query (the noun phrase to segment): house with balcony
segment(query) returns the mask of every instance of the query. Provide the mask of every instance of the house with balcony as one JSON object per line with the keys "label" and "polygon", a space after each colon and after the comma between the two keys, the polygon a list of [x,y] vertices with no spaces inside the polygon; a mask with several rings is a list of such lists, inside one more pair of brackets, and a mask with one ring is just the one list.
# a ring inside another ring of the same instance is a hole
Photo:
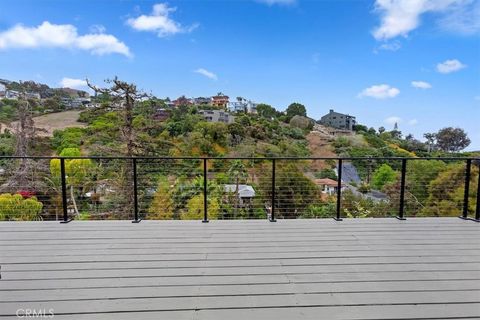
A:
{"label": "house with balcony", "polygon": [[199,110],[199,114],[202,115],[207,122],[214,122],[233,123],[235,119],[235,117],[228,112],[221,110]]}
{"label": "house with balcony", "polygon": [[232,112],[257,113],[256,109],[258,104],[250,100],[248,100],[244,98],[238,98],[237,101],[233,101],[228,103],[228,110]]}
{"label": "house with balcony", "polygon": [[229,97],[221,93],[219,93],[215,96],[212,96],[211,100],[211,104],[214,106],[226,109],[228,105],[229,101]]}
{"label": "house with balcony", "polygon": [[356,118],[353,116],[336,112],[332,109],[330,109],[329,113],[323,116],[318,122],[320,124],[325,126],[334,128],[339,129],[348,130],[352,131],[356,123]]}

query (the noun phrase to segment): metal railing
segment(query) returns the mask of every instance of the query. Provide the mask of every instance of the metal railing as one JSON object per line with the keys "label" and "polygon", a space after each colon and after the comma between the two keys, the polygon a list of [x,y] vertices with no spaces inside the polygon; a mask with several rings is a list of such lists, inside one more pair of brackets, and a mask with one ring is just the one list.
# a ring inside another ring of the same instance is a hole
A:
{"label": "metal railing", "polygon": [[[69,175],[67,168],[67,161],[76,160],[86,160],[95,161],[102,165],[108,162],[119,161],[127,165],[126,176],[122,178],[132,195],[133,222],[137,223],[141,221],[139,182],[142,178],[146,178],[156,175],[160,169],[154,167],[161,167],[163,171],[168,166],[174,167],[184,161],[188,163],[184,171],[194,177],[202,179],[201,187],[203,212],[202,222],[209,222],[209,182],[211,182],[209,165],[215,164],[220,167],[228,161],[241,161],[263,165],[258,171],[269,178],[269,183],[257,188],[262,192],[263,208],[257,207],[252,209],[264,210],[268,219],[273,223],[278,217],[277,211],[283,211],[283,218],[289,216],[284,213],[291,209],[296,213],[300,211],[295,203],[290,207],[290,202],[280,205],[281,200],[292,200],[279,194],[279,188],[285,183],[289,195],[302,195],[302,186],[288,185],[289,172],[283,172],[282,176],[278,176],[279,163],[291,163],[307,165],[317,161],[324,162],[335,162],[336,176],[336,190],[330,198],[334,197],[335,211],[334,220],[341,221],[344,216],[342,212],[342,196],[345,191],[343,180],[344,168],[345,163],[363,164],[380,163],[394,163],[399,172],[398,203],[396,218],[400,220],[406,220],[406,202],[408,171],[408,164],[418,161],[440,161],[457,165],[464,163],[463,173],[457,175],[457,179],[464,179],[463,190],[463,201],[459,210],[461,219],[480,221],[480,158],[439,157],[421,158],[387,157],[378,158],[366,157],[235,157],[116,157],[27,157],[1,156],[0,161],[8,168],[4,170],[3,183],[15,174],[16,166],[12,163],[9,168],[8,162],[38,161],[51,164],[53,160],[59,162],[59,172],[61,203],[61,222],[66,223],[72,220],[69,214],[68,184]],[[471,187],[472,181],[472,172],[479,166],[477,180],[476,191]],[[420,181],[414,181],[410,183],[419,189],[431,187],[431,185],[422,185]],[[143,176],[139,178],[139,164],[143,165]],[[371,173],[369,165],[363,165],[368,170],[366,174],[369,180]],[[142,190],[143,197],[147,197],[149,191]],[[390,199],[390,204],[392,207],[397,199]],[[188,172],[188,168],[195,168],[195,173]],[[215,169],[217,177],[222,169]],[[266,161],[271,165],[270,169],[265,165]],[[456,202],[452,206],[456,208],[460,205]],[[476,193],[472,202],[472,192]],[[123,199],[127,205],[129,200]],[[114,167],[110,172],[116,172]],[[475,202],[474,209],[470,208]],[[237,203],[234,210],[238,209]]]}

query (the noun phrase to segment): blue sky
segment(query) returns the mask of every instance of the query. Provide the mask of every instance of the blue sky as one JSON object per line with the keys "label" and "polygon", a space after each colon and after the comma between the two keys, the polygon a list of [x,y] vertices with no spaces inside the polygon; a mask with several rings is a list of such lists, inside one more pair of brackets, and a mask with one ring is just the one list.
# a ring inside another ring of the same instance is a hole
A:
{"label": "blue sky", "polygon": [[98,84],[104,79],[117,75],[160,97],[207,96],[221,91],[233,98],[241,96],[283,109],[293,101],[304,103],[311,117],[318,118],[331,108],[357,116],[358,121],[369,126],[392,128],[394,122],[398,122],[401,130],[421,138],[424,132],[431,132],[447,126],[458,126],[466,129],[472,141],[471,150],[480,148],[480,0],[425,0],[313,1],[291,0],[195,1],[16,1],[0,2],[0,77],[15,80],[33,80],[55,86],[82,87],[85,77]]}

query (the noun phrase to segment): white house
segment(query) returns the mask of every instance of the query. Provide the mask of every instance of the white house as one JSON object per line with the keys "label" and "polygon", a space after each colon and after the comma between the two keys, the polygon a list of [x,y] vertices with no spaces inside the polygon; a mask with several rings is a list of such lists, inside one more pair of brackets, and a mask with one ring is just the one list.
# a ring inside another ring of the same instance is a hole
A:
{"label": "white house", "polygon": [[250,100],[249,100],[242,98],[236,101],[230,102],[228,104],[228,109],[232,112],[241,112],[252,113],[256,113],[256,109],[258,104]]}
{"label": "white house", "polygon": [[18,91],[10,90],[6,90],[5,94],[5,98],[15,100],[19,98],[20,97],[20,93]]}
{"label": "white house", "polygon": [[[324,179],[315,179],[314,181],[317,186],[319,186],[320,189],[323,194],[331,195],[335,195],[337,193],[338,189],[338,182],[332,179],[326,178],[322,178]],[[343,182],[341,185],[343,191],[344,186]]]}

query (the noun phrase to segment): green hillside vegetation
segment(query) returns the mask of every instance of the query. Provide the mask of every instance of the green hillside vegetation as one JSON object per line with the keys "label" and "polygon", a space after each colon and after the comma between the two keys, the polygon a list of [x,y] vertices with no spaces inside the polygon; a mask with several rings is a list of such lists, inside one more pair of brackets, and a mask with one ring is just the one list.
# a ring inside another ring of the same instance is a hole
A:
{"label": "green hillside vegetation", "polygon": [[[86,127],[56,130],[51,138],[32,137],[27,141],[29,154],[69,156],[140,156],[163,157],[187,156],[196,157],[309,157],[310,151],[306,136],[313,128],[313,123],[307,116],[305,106],[293,102],[284,113],[266,104],[259,105],[257,114],[237,113],[233,123],[207,122],[199,112],[200,109],[216,109],[212,106],[183,105],[172,109],[167,106],[165,100],[154,98],[119,103],[119,97],[110,95],[106,90],[95,99],[101,104],[99,108],[84,110],[79,117]],[[330,146],[339,157],[367,157],[372,159],[352,161],[362,179],[359,185],[351,184],[357,191],[347,190],[343,192],[343,214],[350,217],[382,217],[395,215],[398,205],[399,176],[401,161],[376,160],[380,157],[406,157],[473,156],[474,154],[458,152],[468,145],[468,138],[454,128],[441,129],[436,136],[438,140],[424,143],[409,135],[404,137],[399,130],[388,131],[357,125],[355,135],[335,137]],[[199,160],[139,160],[137,161],[140,208],[141,214],[145,219],[201,219],[203,215],[203,162]],[[132,164],[129,160],[66,160],[69,212],[77,219],[132,219]],[[208,160],[208,201],[209,219],[226,219],[265,218],[271,207],[271,160]],[[456,216],[460,214],[463,198],[464,161],[421,160],[409,162],[407,170],[407,214],[413,216]],[[335,172],[336,161],[322,161],[322,170],[317,170],[310,160],[296,162],[277,160],[276,167],[275,205],[278,218],[319,218],[332,217],[335,212],[335,196],[323,195],[314,181],[315,177],[337,179]],[[26,165],[30,180],[41,181],[45,188],[39,190],[36,184],[22,186],[22,190],[3,190],[4,194],[25,191],[37,196],[32,201],[42,202],[42,213],[33,212],[23,216],[16,216],[9,212],[0,214],[3,219],[51,219],[60,215],[61,195],[59,160],[34,164],[16,161],[4,162],[4,167],[12,169]],[[0,152],[4,155],[18,154],[18,133],[8,131],[0,134]],[[239,187],[244,184],[254,187],[255,197],[244,201],[239,198]],[[136,91],[136,86],[114,79],[112,89]],[[11,119],[18,118],[15,109],[0,105],[0,114]],[[386,200],[379,201],[366,196],[373,190],[384,193]],[[169,117],[159,120],[154,116],[159,110],[167,110]],[[476,183],[478,168],[472,167],[472,186]],[[472,187],[470,210],[474,212],[475,194]],[[1,177],[3,186],[8,183],[8,174]],[[233,191],[226,191],[225,184],[233,185]],[[41,140],[44,148],[36,147]],[[35,109],[29,103],[31,115]],[[4,200],[12,202],[7,194]],[[18,201],[19,208],[25,205]]]}

